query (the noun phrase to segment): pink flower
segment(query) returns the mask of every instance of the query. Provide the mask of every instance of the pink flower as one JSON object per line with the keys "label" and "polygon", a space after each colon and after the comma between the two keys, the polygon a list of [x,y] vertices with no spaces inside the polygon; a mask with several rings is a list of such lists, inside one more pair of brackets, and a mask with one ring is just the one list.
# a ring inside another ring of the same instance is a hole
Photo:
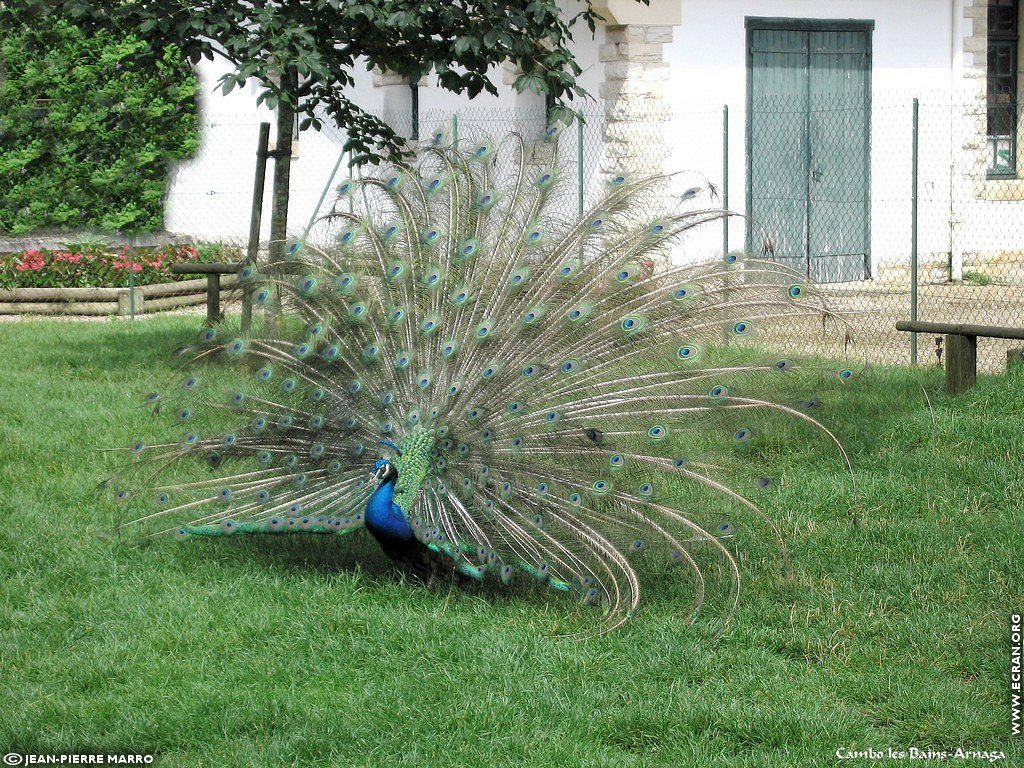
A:
{"label": "pink flower", "polygon": [[15,268],[18,272],[30,271],[40,271],[45,265],[45,259],[39,251],[34,249],[26,250],[21,258]]}

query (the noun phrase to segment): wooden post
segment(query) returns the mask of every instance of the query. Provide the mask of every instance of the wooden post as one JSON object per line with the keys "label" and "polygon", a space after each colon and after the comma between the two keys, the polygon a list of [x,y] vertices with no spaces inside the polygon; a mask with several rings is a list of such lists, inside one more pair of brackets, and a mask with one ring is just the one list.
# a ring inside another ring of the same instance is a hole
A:
{"label": "wooden post", "polygon": [[1024,364],[1024,348],[1012,348],[1007,351],[1007,370],[1009,374],[1011,369]]}
{"label": "wooden post", "polygon": [[[271,227],[268,258],[271,264],[277,264],[285,259],[288,218],[292,141],[298,85],[298,74],[295,66],[287,65],[281,73],[281,94],[277,102],[277,120],[276,143],[273,155],[275,162],[272,186]],[[281,336],[282,322],[279,291],[273,287],[271,300],[267,304],[268,324],[267,333],[274,337]]]}
{"label": "wooden post", "polygon": [[118,295],[118,315],[128,315],[134,318],[134,314],[140,314],[144,311],[143,298],[143,293],[138,287],[126,289],[121,289]]}
{"label": "wooden post", "polygon": [[956,395],[967,391],[975,384],[977,372],[977,336],[969,335],[947,334],[945,339],[946,369],[946,389],[949,394]]}
{"label": "wooden post", "polygon": [[220,274],[216,272],[210,272],[207,276],[207,320],[211,325],[220,321]]}
{"label": "wooden post", "polygon": [[[257,155],[246,262],[250,266],[255,266],[257,259],[262,219],[269,141],[270,124],[263,121],[260,125],[257,151]],[[243,287],[241,317],[241,329],[243,333],[248,333],[251,326],[252,305],[250,291]]]}

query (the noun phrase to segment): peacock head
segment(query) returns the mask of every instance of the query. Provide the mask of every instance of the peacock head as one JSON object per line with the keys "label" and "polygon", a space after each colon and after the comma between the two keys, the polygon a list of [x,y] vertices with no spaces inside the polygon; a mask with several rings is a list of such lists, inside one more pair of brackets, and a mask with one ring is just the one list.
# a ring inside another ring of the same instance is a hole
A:
{"label": "peacock head", "polygon": [[374,478],[380,484],[385,484],[389,482],[397,480],[398,474],[398,470],[390,460],[385,458],[381,458],[375,463],[373,468]]}

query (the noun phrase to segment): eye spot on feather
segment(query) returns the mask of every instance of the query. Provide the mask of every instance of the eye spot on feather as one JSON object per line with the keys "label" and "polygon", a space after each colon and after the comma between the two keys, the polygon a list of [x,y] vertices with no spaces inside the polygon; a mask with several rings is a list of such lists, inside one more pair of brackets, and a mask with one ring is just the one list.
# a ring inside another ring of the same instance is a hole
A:
{"label": "eye spot on feather", "polygon": [[654,425],[648,429],[648,436],[653,439],[659,441],[664,439],[668,436],[668,432],[667,428],[661,425]]}
{"label": "eye spot on feather", "polygon": [[620,327],[624,333],[634,333],[642,329],[644,325],[644,319],[638,315],[630,315],[623,318],[620,323]]}
{"label": "eye spot on feather", "polygon": [[569,259],[560,266],[558,270],[558,275],[562,278],[568,278],[573,276],[578,270],[580,266],[580,263],[579,259]]}
{"label": "eye spot on feather", "polygon": [[797,283],[789,286],[787,293],[791,299],[798,299],[803,297],[807,289],[801,284]]}
{"label": "eye spot on feather", "polygon": [[716,385],[710,389],[708,394],[710,399],[717,400],[725,398],[728,394],[728,388],[722,385]]}
{"label": "eye spot on feather", "polygon": [[513,272],[509,279],[509,284],[513,287],[518,287],[524,284],[529,279],[529,268],[522,267]]}

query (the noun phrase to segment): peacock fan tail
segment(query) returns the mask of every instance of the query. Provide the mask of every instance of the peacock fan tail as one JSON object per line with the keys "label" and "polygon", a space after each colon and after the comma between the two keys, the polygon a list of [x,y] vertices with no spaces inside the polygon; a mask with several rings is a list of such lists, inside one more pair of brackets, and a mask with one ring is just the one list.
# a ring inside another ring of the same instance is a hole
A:
{"label": "peacock fan tail", "polygon": [[536,581],[594,608],[581,610],[594,632],[617,628],[637,610],[646,560],[655,583],[683,584],[686,618],[711,610],[726,622],[740,599],[740,549],[767,540],[787,563],[779,530],[753,500],[787,440],[812,432],[845,453],[811,410],[818,401],[797,395],[801,373],[791,362],[765,356],[745,339],[779,321],[834,317],[816,290],[781,265],[729,255],[710,263],[674,265],[668,256],[690,228],[723,215],[719,209],[665,209],[667,179],[616,176],[586,215],[561,215],[554,168],[530,164],[526,143],[515,134],[497,146],[482,142],[467,152],[444,146],[425,149],[413,165],[342,183],[334,211],[323,224],[334,228],[336,244],[327,249],[295,244],[286,260],[243,272],[256,305],[279,302],[284,320],[243,336],[226,325],[205,328],[186,354],[179,381],[146,399],[174,437],[134,443],[131,460],[110,484],[135,519],[121,527],[192,536],[291,533],[338,535],[366,529],[392,559],[421,574],[443,569],[497,585]]}

